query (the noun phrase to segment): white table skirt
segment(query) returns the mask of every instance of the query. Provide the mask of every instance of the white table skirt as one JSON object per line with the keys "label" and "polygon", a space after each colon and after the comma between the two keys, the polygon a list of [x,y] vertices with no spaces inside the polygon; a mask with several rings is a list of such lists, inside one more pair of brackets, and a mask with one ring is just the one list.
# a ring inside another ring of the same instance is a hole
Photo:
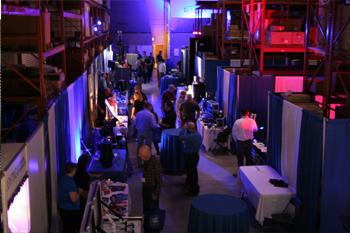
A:
{"label": "white table skirt", "polygon": [[[289,186],[288,188],[276,187],[269,183],[269,179],[283,179],[272,167],[265,165],[259,166],[243,166],[239,167],[239,171],[236,183],[236,188],[240,195],[243,192],[249,199],[253,205],[256,209],[256,213],[255,218],[262,226],[263,224],[264,218],[271,218],[271,214],[282,213],[285,208],[290,200],[292,196],[296,195],[296,191]],[[290,214],[294,214],[292,208],[288,210]]]}
{"label": "white table skirt", "polygon": [[216,139],[221,130],[223,130],[223,128],[209,128],[206,126],[204,126],[203,122],[198,120],[197,121],[197,127],[198,131],[202,137],[203,140],[202,143],[204,146],[206,151],[208,151],[216,146],[216,143],[212,140]]}

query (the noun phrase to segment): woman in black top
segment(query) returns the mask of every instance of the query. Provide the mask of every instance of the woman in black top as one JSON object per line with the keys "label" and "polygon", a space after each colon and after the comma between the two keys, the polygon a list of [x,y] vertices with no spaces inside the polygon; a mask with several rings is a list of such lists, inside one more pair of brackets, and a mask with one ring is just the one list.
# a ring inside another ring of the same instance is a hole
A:
{"label": "woman in black top", "polygon": [[100,179],[102,176],[102,174],[92,174],[88,173],[86,169],[90,164],[92,159],[90,155],[86,154],[82,154],[79,158],[77,165],[77,170],[75,175],[74,176],[74,181],[76,182],[77,186],[83,190],[80,197],[80,216],[82,220],[86,204],[90,186],[90,178],[96,177],[94,178]]}
{"label": "woman in black top", "polygon": [[143,106],[144,102],[141,94],[142,93],[136,92],[134,94],[134,103],[133,105],[131,118],[134,120],[135,120],[136,115],[139,111],[143,110]]}
{"label": "woman in black top", "polygon": [[158,124],[161,125],[162,130],[172,128],[176,128],[175,124],[176,120],[176,114],[174,110],[174,106],[172,102],[171,101],[167,101],[165,104],[165,115],[163,118],[161,123]]}

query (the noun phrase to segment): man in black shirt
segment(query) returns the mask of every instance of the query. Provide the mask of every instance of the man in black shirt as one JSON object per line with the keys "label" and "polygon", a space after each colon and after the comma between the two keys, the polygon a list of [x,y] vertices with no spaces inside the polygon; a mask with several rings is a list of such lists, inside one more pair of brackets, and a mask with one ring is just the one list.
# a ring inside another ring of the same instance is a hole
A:
{"label": "man in black shirt", "polygon": [[187,94],[187,100],[181,103],[180,107],[178,111],[178,117],[182,127],[186,122],[190,121],[196,123],[200,115],[200,109],[199,104],[192,100],[192,96],[191,94]]}
{"label": "man in black shirt", "polygon": [[108,87],[105,91],[98,96],[98,122],[101,127],[106,116],[106,108],[105,101],[109,96],[110,98],[111,91]]}
{"label": "man in black shirt", "polygon": [[200,77],[198,76],[196,76],[196,84],[194,84],[194,98],[197,103],[200,103],[202,99],[203,98],[205,97],[206,87],[204,83],[200,81]]}

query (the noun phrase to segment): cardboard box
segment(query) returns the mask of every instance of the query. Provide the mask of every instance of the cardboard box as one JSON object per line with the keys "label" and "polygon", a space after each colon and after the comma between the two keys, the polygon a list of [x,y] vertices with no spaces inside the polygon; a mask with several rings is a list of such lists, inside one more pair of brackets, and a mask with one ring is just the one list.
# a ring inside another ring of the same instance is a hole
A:
{"label": "cardboard box", "polygon": [[[280,19],[265,19],[264,25],[265,29],[265,31],[269,31],[267,30],[269,29],[271,25],[280,25]],[[261,39],[261,28],[260,24],[259,24],[255,33],[254,34],[254,39]]]}
{"label": "cardboard box", "polygon": [[310,101],[310,96],[306,94],[293,94],[293,93],[285,97],[284,95],[284,99],[292,103],[309,103]]}
{"label": "cardboard box", "polygon": [[201,30],[202,34],[200,35],[205,36],[212,36],[212,26],[202,26],[202,32]]}
{"label": "cardboard box", "polygon": [[234,74],[243,76],[247,76],[251,75],[250,68],[233,68],[232,71]]}
{"label": "cardboard box", "polygon": [[301,19],[281,19],[280,21],[280,25],[284,26],[285,27],[285,31],[301,31]]}
{"label": "cardboard box", "polygon": [[282,10],[266,10],[265,18],[268,19],[284,19],[285,17],[286,12]]}
{"label": "cardboard box", "polygon": [[304,109],[312,113],[321,117],[325,116],[323,114],[323,109],[319,107],[319,103],[306,103],[300,104],[296,103],[295,105],[299,106],[299,107]]}
{"label": "cardboard box", "polygon": [[279,32],[267,31],[266,34],[266,40],[271,46],[276,45],[286,45],[291,44],[292,36],[292,32]]}
{"label": "cardboard box", "polygon": [[243,33],[243,37],[245,38],[249,38],[249,32],[246,30],[244,30]]}
{"label": "cardboard box", "polygon": [[271,25],[270,28],[269,32],[270,31],[284,31],[285,29],[285,27],[284,26],[276,25]]}
{"label": "cardboard box", "polygon": [[305,43],[305,32],[292,32],[292,37],[291,44],[298,45],[303,45],[304,47]]}
{"label": "cardboard box", "polygon": [[[323,79],[319,79],[315,78],[309,90],[314,93],[317,94],[318,94],[322,95],[323,93],[324,80]],[[311,79],[308,79],[308,84],[310,83]]]}
{"label": "cardboard box", "polygon": [[229,33],[229,37],[241,37],[241,31],[239,30],[230,30]]}
{"label": "cardboard box", "polygon": [[230,30],[239,30],[239,29],[238,25],[230,25]]}
{"label": "cardboard box", "polygon": [[316,27],[310,27],[309,33],[310,35],[310,42],[311,46],[316,47],[317,47],[317,32],[318,28]]}

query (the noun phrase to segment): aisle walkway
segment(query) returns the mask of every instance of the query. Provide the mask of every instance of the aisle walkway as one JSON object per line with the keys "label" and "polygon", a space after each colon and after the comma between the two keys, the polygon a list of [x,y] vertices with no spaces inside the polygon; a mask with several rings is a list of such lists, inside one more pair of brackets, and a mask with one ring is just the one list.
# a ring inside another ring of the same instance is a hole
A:
{"label": "aisle walkway", "polygon": [[[235,155],[219,155],[215,156],[210,152],[206,152],[203,147],[200,151],[200,160],[198,166],[199,184],[201,188],[199,195],[214,193],[226,194],[235,196],[235,191],[234,184],[237,179],[231,175],[236,174],[238,169],[237,164],[237,159]],[[191,202],[194,197],[187,197],[182,194],[187,191],[182,184],[185,180],[185,175],[172,175],[163,173],[163,183],[160,198],[160,208],[167,211],[165,226],[162,232],[173,233],[178,233],[187,232],[187,227]],[[130,216],[142,216],[142,206],[141,181],[143,168],[137,168],[136,150],[137,146],[134,138],[128,138],[130,157],[135,172],[133,176],[128,178],[128,182],[131,193],[132,203],[132,211]],[[160,107],[161,99],[157,85],[156,70],[154,70],[152,79],[149,84],[144,84],[142,88],[149,100],[153,105],[158,116],[163,115]],[[271,226],[260,228],[259,224],[254,218],[255,210],[248,200],[245,199],[248,205],[250,218],[250,232],[270,232]],[[156,152],[152,144],[152,154],[156,156]]]}

